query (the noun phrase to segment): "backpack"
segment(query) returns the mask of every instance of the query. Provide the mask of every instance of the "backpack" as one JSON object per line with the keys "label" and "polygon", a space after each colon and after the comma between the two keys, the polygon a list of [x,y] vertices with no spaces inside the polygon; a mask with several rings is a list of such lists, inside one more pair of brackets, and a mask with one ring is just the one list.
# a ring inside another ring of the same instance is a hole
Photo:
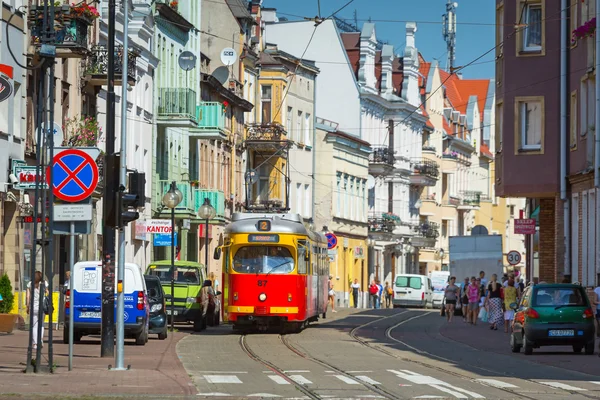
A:
{"label": "backpack", "polygon": [[376,284],[371,284],[369,288],[369,292],[371,295],[375,295],[378,294],[379,290],[379,289]]}
{"label": "backpack", "polygon": [[388,287],[387,290],[387,294],[389,295],[393,295],[393,289],[390,287]]}

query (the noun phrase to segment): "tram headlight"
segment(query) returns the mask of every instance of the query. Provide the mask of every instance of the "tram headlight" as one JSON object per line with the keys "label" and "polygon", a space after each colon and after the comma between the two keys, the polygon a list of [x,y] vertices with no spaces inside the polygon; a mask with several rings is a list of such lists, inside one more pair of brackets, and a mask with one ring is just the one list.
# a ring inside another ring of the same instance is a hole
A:
{"label": "tram headlight", "polygon": [[238,293],[236,292],[234,292],[233,297],[234,300],[238,300]]}
{"label": "tram headlight", "polygon": [[258,298],[259,298],[259,301],[263,302],[267,299],[267,295],[265,293],[261,293]]}
{"label": "tram headlight", "polygon": [[288,293],[288,302],[291,302],[292,300],[292,294],[290,293]]}

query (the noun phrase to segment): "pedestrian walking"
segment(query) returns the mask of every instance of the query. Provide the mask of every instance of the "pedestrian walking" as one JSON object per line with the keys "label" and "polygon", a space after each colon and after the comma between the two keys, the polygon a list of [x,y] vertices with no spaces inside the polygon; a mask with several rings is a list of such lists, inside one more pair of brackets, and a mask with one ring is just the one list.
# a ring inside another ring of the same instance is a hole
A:
{"label": "pedestrian walking", "polygon": [[475,275],[471,279],[471,283],[469,284],[467,294],[468,292],[468,313],[470,320],[470,324],[476,325],[477,323],[479,309],[480,295],[480,286],[477,282]]}
{"label": "pedestrian walking", "polygon": [[454,276],[450,278],[450,283],[446,287],[444,293],[444,302],[445,304],[447,321],[450,323],[454,315],[455,306],[460,292],[460,288],[455,284],[456,278]]}
{"label": "pedestrian walking", "polygon": [[378,288],[377,307],[378,309],[381,308],[382,301],[383,297],[383,287],[380,282],[380,280],[376,280],[376,283]]}
{"label": "pedestrian walking", "polygon": [[329,287],[328,296],[328,301],[331,305],[331,307],[332,313],[336,313],[335,306],[334,307],[335,298],[335,294],[333,280],[333,276],[329,276],[328,289]]}
{"label": "pedestrian walking", "polygon": [[470,278],[466,277],[462,285],[460,294],[461,302],[462,307],[461,308],[463,318],[463,322],[469,322],[468,305],[468,296],[467,292],[469,283],[469,279]]}
{"label": "pedestrian walking", "polygon": [[385,307],[389,309],[392,305],[393,295],[393,289],[389,282],[386,282],[385,285],[384,289],[385,297]]}
{"label": "pedestrian walking", "polygon": [[498,325],[503,324],[503,317],[501,295],[501,290],[502,286],[497,280],[497,274],[492,274],[491,281],[488,287],[487,303],[489,308],[489,317],[488,321],[490,324],[490,329],[497,330]]}
{"label": "pedestrian walking", "polygon": [[[31,301],[33,301],[33,323],[32,327],[33,333],[33,349],[36,350],[38,345],[38,338],[37,331],[38,331],[40,299],[40,292],[41,288],[42,274],[40,271],[35,271],[35,279],[33,283],[33,296],[32,293],[32,282],[27,283],[26,304],[27,313],[29,314]],[[48,296],[48,283],[44,281],[43,293],[44,298]],[[41,346],[43,347],[44,328],[43,321],[41,323],[41,339],[42,341]]]}
{"label": "pedestrian walking", "polygon": [[511,309],[510,304],[518,302],[518,290],[514,285],[515,283],[513,279],[508,279],[508,286],[504,290],[504,329],[505,333],[509,333],[508,329],[511,323],[514,318],[514,310]]}
{"label": "pedestrian walking", "polygon": [[370,303],[372,304],[372,308],[377,309],[378,303],[377,299],[378,297],[379,289],[377,285],[375,280],[373,280],[370,285],[369,288]]}
{"label": "pedestrian walking", "polygon": [[354,304],[354,308],[356,308],[358,307],[358,303],[360,284],[358,283],[358,279],[355,279],[353,283],[351,285],[352,292]]}

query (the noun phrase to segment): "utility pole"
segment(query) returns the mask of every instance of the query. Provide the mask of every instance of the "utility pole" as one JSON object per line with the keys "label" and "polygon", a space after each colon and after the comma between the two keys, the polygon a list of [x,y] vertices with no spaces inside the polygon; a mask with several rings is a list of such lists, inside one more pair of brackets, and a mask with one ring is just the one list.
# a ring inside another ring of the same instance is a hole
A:
{"label": "utility pole", "polygon": [[[108,0],[108,36],[107,40],[108,56],[108,64],[106,137],[104,178],[105,184],[103,198],[103,232],[102,255],[102,306],[101,311],[102,315],[101,336],[101,357],[114,357],[115,324],[114,318],[115,314],[115,233],[117,210],[115,209],[117,197],[117,187],[114,179],[115,161],[115,97],[114,86],[115,64],[115,48],[116,0]],[[123,71],[123,76],[126,80],[126,71]]]}

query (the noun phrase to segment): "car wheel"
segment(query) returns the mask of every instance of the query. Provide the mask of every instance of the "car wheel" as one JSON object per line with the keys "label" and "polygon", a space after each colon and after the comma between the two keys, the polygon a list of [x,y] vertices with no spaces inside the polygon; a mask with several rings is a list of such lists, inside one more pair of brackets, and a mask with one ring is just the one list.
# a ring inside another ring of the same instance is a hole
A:
{"label": "car wheel", "polygon": [[63,328],[63,342],[64,344],[68,344],[69,342],[69,330],[65,325]]}
{"label": "car wheel", "polygon": [[203,318],[201,315],[194,320],[193,326],[193,330],[196,332],[198,332],[202,331],[203,327]]}
{"label": "car wheel", "polygon": [[523,335],[523,343],[524,351],[525,355],[529,355],[533,354],[533,343],[527,340],[527,339],[524,332]]}
{"label": "car wheel", "polygon": [[219,326],[220,322],[220,313],[215,313],[214,315],[214,319],[213,326]]}
{"label": "car wheel", "polygon": [[518,344],[516,339],[514,336],[514,332],[511,336],[510,343],[512,352],[515,353],[519,353],[521,349],[521,345]]}
{"label": "car wheel", "polygon": [[83,335],[81,332],[75,330],[73,335],[74,337],[73,339],[74,343],[80,343]]}
{"label": "car wheel", "polygon": [[586,344],[585,349],[585,354],[588,355],[592,355],[594,354],[595,340],[592,340]]}
{"label": "car wheel", "polygon": [[572,347],[574,352],[577,353],[581,353],[582,349],[583,351],[583,346],[579,345],[573,345]]}
{"label": "car wheel", "polygon": [[145,329],[142,329],[139,334],[138,333],[135,337],[135,344],[139,346],[145,345],[146,341],[146,337],[147,337]]}

